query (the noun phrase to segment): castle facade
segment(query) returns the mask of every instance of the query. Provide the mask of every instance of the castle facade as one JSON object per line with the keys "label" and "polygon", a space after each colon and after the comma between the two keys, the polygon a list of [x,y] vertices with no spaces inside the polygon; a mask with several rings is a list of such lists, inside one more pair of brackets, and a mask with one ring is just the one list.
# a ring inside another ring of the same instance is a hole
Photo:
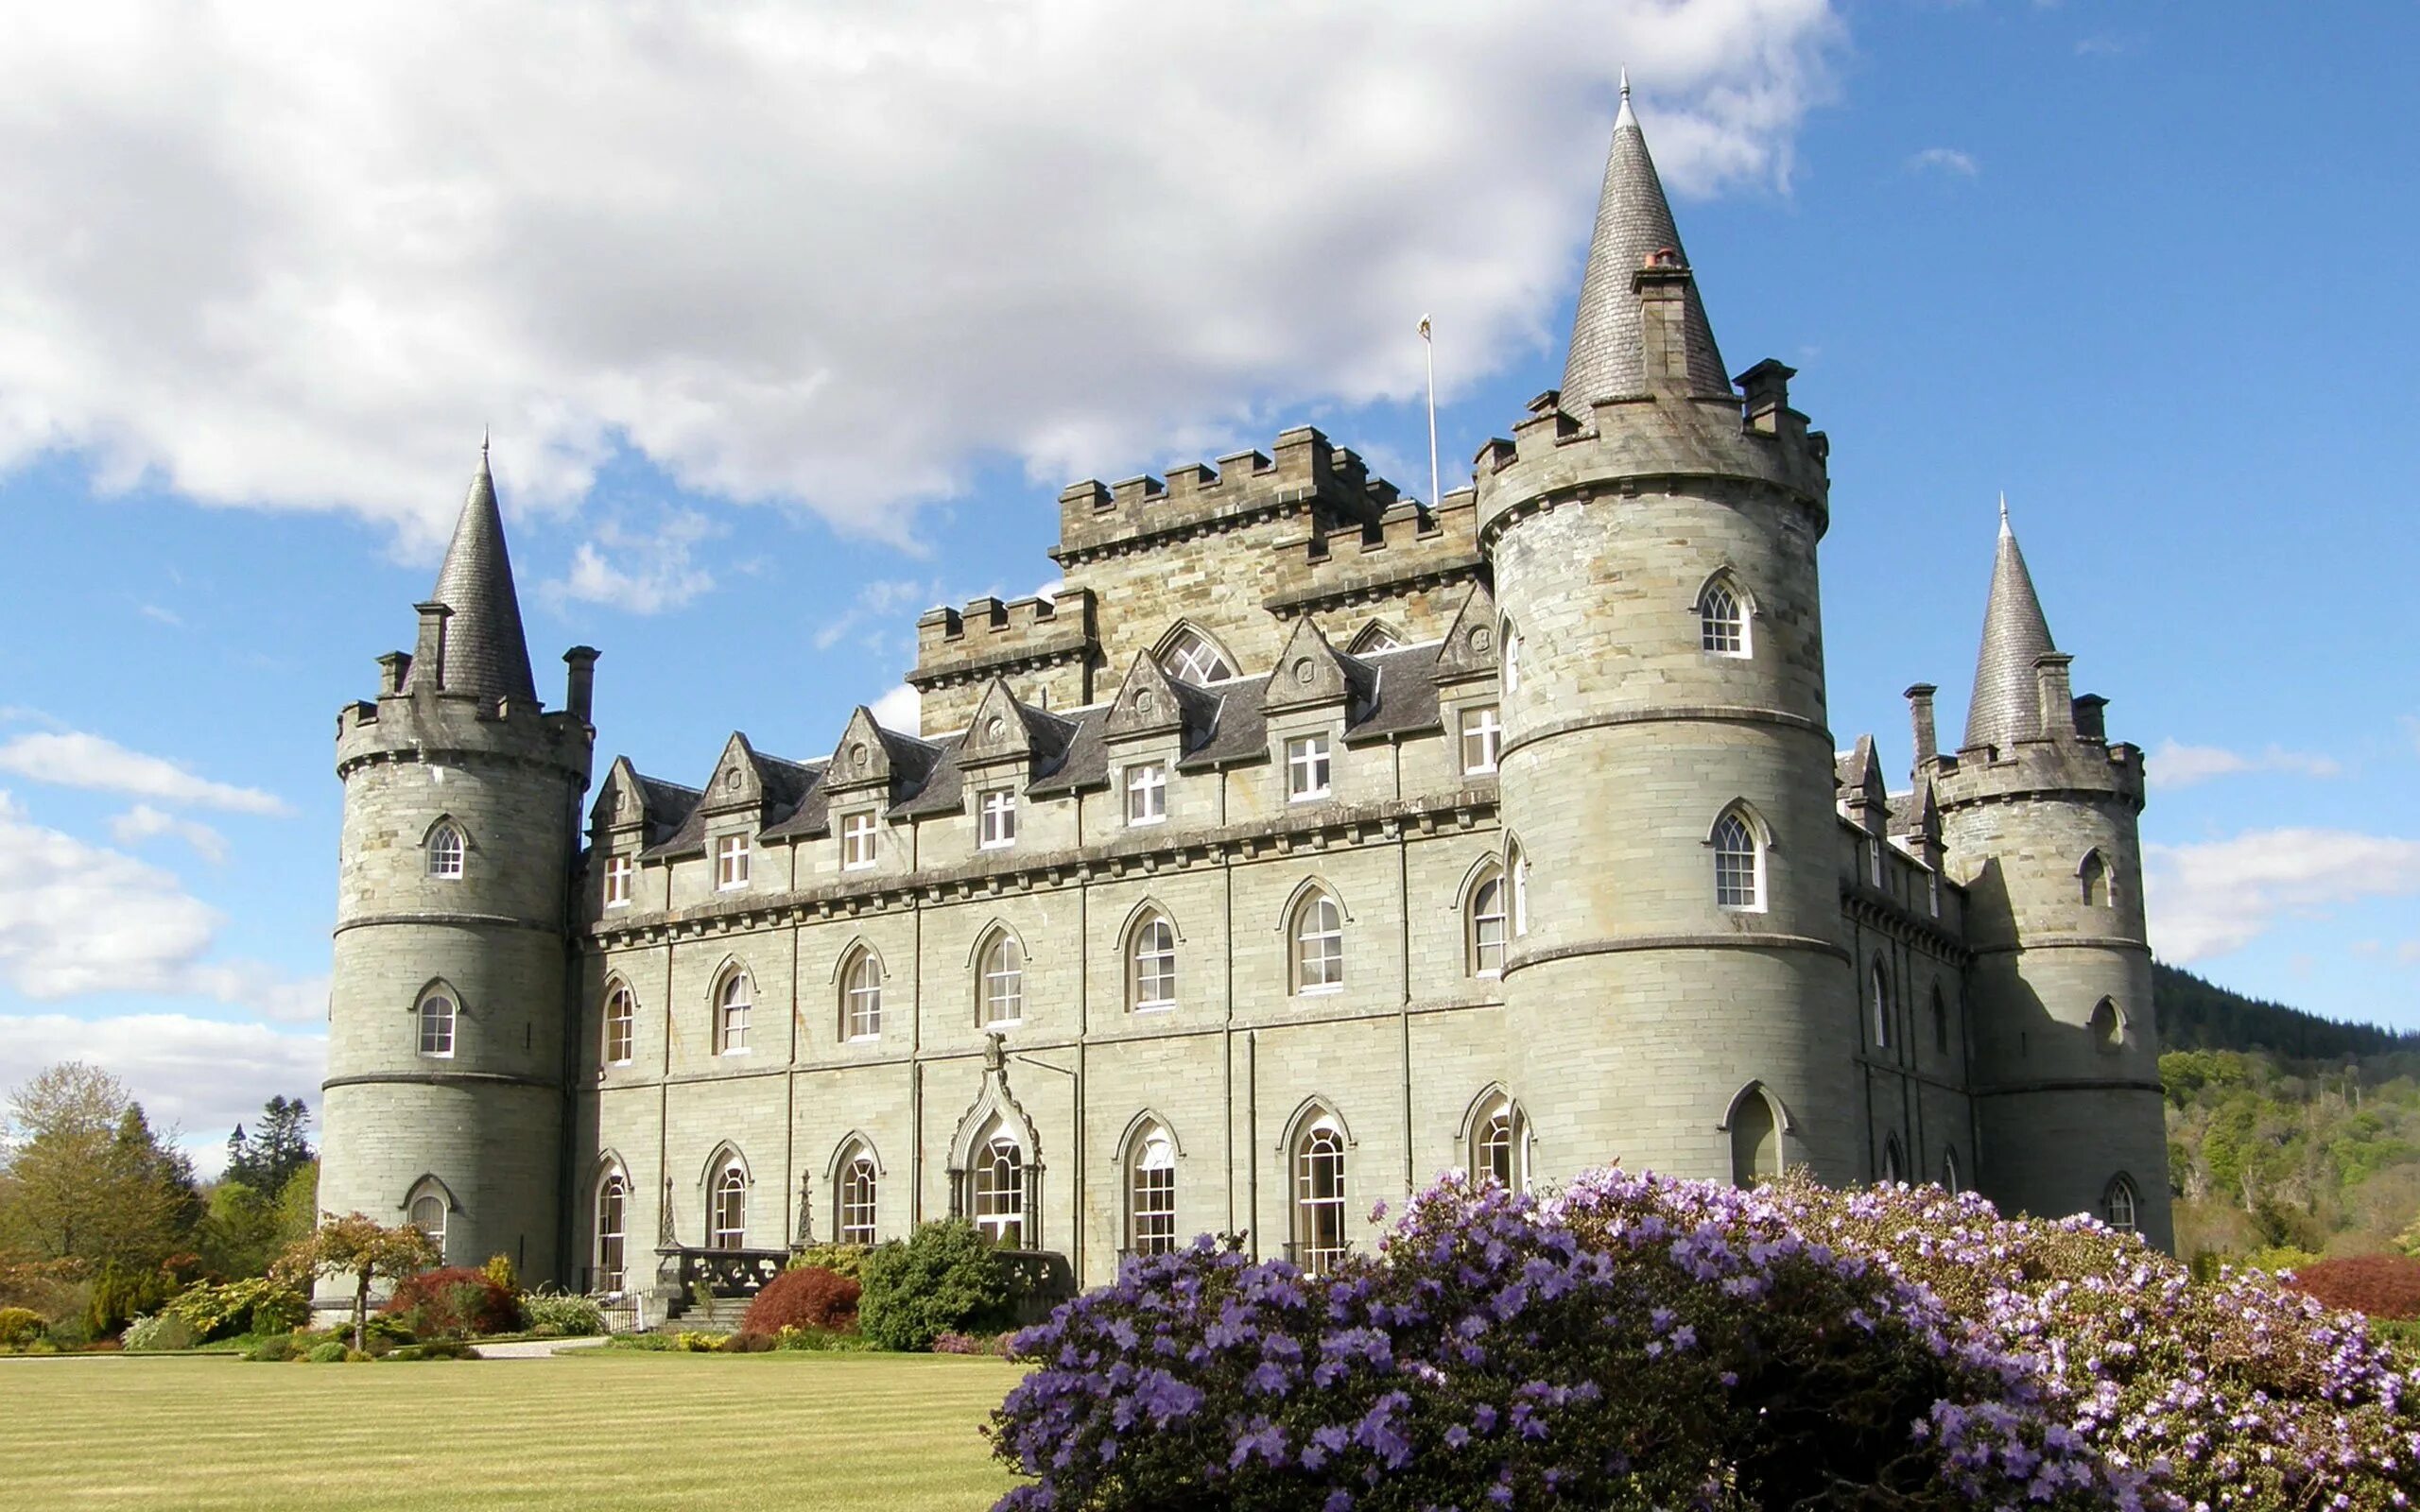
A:
{"label": "castle facade", "polygon": [[1562,385],[1476,457],[1474,486],[1419,502],[1308,427],[1210,465],[1063,492],[1054,596],[933,610],[918,622],[923,730],[887,730],[859,707],[828,753],[786,760],[733,733],[695,786],[610,764],[590,810],[594,650],[570,650],[562,709],[537,697],[493,485],[483,462],[411,652],[384,656],[379,695],[338,714],[345,800],[320,1204],[428,1228],[454,1263],[510,1253],[527,1275],[601,1293],[744,1285],[801,1243],[884,1240],[951,1214],[1081,1281],[1207,1230],[1318,1269],[1375,1238],[1371,1214],[1450,1167],[1536,1185],[1608,1161],[1747,1183],[1798,1166],[1829,1182],[1938,1181],[2042,1214],[2084,1211],[2171,1242],[2139,848],[2142,753],[2106,737],[2102,698],[2077,696],[2004,518],[1963,740],[1938,746],[1928,685],[1910,688],[1915,769],[1894,793],[1863,735],[1842,755],[1827,721],[1817,550],[1828,521],[1827,439],[1789,404],[1789,369],[1769,359],[1730,377],[1634,115],[1623,101]]}

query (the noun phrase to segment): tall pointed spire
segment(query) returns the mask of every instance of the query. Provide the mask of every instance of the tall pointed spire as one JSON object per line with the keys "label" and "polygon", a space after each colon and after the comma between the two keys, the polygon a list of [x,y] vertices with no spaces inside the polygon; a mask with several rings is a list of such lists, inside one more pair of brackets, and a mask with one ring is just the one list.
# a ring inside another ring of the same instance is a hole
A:
{"label": "tall pointed spire", "polygon": [[[1651,262],[1688,266],[1673,217],[1632,105],[1625,68],[1619,106],[1561,389],[1564,408],[1580,416],[1598,399],[1644,393],[1649,389],[1640,301],[1633,277]],[[1694,284],[1684,292],[1683,334],[1691,392],[1725,396],[1734,392]]]}
{"label": "tall pointed spire", "polygon": [[444,626],[442,684],[446,691],[535,701],[534,683],[484,437],[480,460],[431,598],[450,610]]}
{"label": "tall pointed spire", "polygon": [[2030,573],[2010,524],[2003,493],[1993,578],[1963,742],[1966,748],[1989,744],[2006,749],[2016,741],[2039,737],[2042,732],[2037,658],[2056,650]]}

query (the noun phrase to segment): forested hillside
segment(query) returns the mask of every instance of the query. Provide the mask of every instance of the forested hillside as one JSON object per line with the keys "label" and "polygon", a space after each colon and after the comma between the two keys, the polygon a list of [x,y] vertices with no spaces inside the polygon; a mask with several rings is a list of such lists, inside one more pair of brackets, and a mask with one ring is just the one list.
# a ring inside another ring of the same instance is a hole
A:
{"label": "forested hillside", "polygon": [[2158,965],[2154,970],[2178,1231],[2180,1253],[2250,1254],[2269,1264],[2294,1263],[2307,1258],[2420,1246],[2420,1035],[2332,1022],[2287,1006],[2242,997],[2179,970]]}

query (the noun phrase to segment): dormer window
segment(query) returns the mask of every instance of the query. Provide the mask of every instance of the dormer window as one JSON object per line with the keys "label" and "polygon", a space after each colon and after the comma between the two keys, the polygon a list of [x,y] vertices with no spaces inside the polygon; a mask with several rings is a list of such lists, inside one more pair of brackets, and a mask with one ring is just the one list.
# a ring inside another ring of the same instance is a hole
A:
{"label": "dormer window", "polygon": [[717,843],[717,886],[718,890],[732,890],[744,887],[749,884],[751,868],[751,845],[749,837],[743,834],[721,836]]}
{"label": "dormer window", "polygon": [[1126,801],[1125,812],[1127,824],[1131,826],[1157,824],[1166,819],[1167,770],[1164,765],[1154,763],[1139,765],[1127,768],[1125,781]]}
{"label": "dormer window", "polygon": [[1464,711],[1461,717],[1462,769],[1466,776],[1496,772],[1501,746],[1502,728],[1498,710],[1494,704]]}
{"label": "dormer window", "polygon": [[1160,660],[1169,676],[1197,684],[1212,684],[1232,680],[1236,675],[1233,665],[1218,646],[1199,631],[1187,627],[1167,645]]}
{"label": "dormer window", "polygon": [[979,823],[979,846],[983,849],[1000,849],[1012,845],[1016,833],[1016,796],[1012,791],[1000,790],[984,794],[980,801]]}
{"label": "dormer window", "polygon": [[426,869],[430,878],[458,881],[463,877],[465,867],[465,842],[460,831],[450,823],[439,825],[430,834],[426,843]]}
{"label": "dormer window", "polygon": [[1328,739],[1322,734],[1290,740],[1287,746],[1289,799],[1299,801],[1326,798],[1331,794],[1331,757]]}
{"label": "dormer window", "polygon": [[876,817],[871,812],[847,816],[842,822],[842,863],[844,869],[856,869],[874,866],[877,853]]}
{"label": "dormer window", "polygon": [[628,907],[631,901],[635,869],[633,857],[626,855],[616,855],[609,858],[606,867],[603,903],[608,908]]}

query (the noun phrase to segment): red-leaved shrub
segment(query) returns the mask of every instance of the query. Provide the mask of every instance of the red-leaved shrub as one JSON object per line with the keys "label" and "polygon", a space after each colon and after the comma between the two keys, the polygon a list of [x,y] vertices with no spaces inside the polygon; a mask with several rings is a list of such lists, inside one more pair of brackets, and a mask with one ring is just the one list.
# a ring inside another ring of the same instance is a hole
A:
{"label": "red-leaved shrub", "polygon": [[474,1336],[510,1332],[520,1327],[519,1304],[515,1294],[481,1270],[469,1267],[447,1267],[422,1273],[402,1280],[381,1312],[406,1321],[417,1340]]}
{"label": "red-leaved shrub", "polygon": [[746,1312],[740,1330],[744,1333],[772,1335],[786,1328],[799,1327],[831,1330],[854,1327],[860,1296],[859,1282],[830,1269],[809,1266],[786,1271],[760,1290]]}
{"label": "red-leaved shrub", "polygon": [[2295,1271],[2287,1284],[2312,1297],[2330,1308],[2361,1312],[2374,1318],[2396,1320],[2420,1319],[2420,1259],[2389,1253],[2322,1261]]}

